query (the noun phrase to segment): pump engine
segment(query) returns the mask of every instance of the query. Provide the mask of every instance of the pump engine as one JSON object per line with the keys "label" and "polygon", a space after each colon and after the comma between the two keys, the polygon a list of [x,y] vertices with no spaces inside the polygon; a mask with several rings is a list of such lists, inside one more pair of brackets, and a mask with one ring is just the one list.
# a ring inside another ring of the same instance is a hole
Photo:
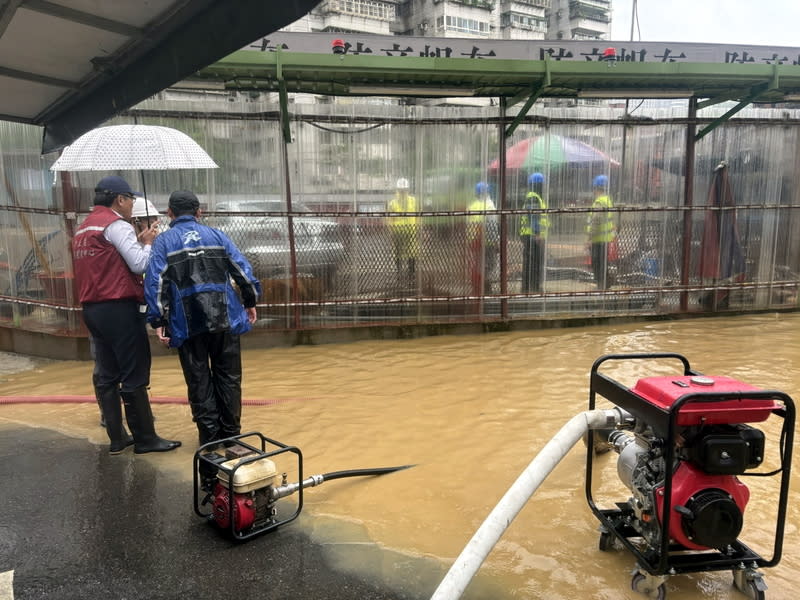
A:
{"label": "pump engine", "polygon": [[[591,371],[590,410],[599,394],[629,413],[622,427],[608,433],[608,445],[618,453],[616,474],[631,493],[625,502],[616,502],[618,509],[601,509],[595,504],[591,490],[593,444],[589,444],[586,494],[591,508],[601,522],[600,550],[609,550],[616,544],[624,546],[638,558],[632,585],[633,589],[664,598],[667,592],[664,583],[668,575],[709,570],[732,569],[736,587],[753,599],[764,598],[765,583],[758,566],[774,566],[780,559],[794,424],[794,404],[786,394],[760,389],[728,377],[705,376],[691,370],[685,357],[676,354],[612,355],[598,359]],[[763,422],[775,415],[784,419],[778,469],[770,473],[756,472],[761,476],[781,475],[773,559],[764,559],[740,540],[751,490],[741,480],[764,463],[767,444],[764,432],[750,424]],[[650,359],[655,358],[676,358],[684,363],[683,375],[643,378],[630,389],[597,371],[600,365],[610,360]]]}
{"label": "pump engine", "polygon": [[222,469],[218,470],[217,479],[211,490],[213,520],[222,529],[232,528],[238,532],[246,531],[252,527],[266,526],[275,520],[276,513],[274,492],[277,474],[275,463],[271,460],[265,459],[243,465],[231,482],[229,473],[239,460],[234,458],[221,463]]}
{"label": "pump engine", "polygon": [[[676,513],[671,521],[669,535],[676,542],[689,549],[702,550],[714,548],[723,550],[737,539],[743,524],[743,516],[749,497],[749,489],[736,476],[761,464],[764,447],[764,436],[762,432],[746,425],[703,426],[687,428],[681,435],[681,446],[677,448],[672,477],[671,504]],[[659,517],[663,512],[666,472],[664,453],[665,440],[656,436],[646,427],[632,435],[619,431],[612,433],[608,440],[619,454],[617,468],[620,479],[633,493],[628,503],[635,517],[631,524],[651,546],[657,546],[663,534]]]}

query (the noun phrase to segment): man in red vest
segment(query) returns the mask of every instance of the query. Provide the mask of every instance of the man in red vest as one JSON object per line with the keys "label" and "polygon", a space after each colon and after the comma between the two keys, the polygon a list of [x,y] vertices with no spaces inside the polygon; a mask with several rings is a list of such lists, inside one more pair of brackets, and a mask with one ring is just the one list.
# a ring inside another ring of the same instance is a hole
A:
{"label": "man in red vest", "polygon": [[[95,189],[94,209],[77,230],[72,242],[74,275],[79,300],[82,306],[84,321],[94,341],[97,378],[96,393],[101,403],[112,454],[119,454],[133,442],[135,453],[161,452],[176,449],[181,443],[160,438],[155,431],[148,393],[151,356],[145,319],[142,275],[147,267],[152,242],[157,234],[156,226],[148,227],[137,235],[129,222],[136,194],[120,176],[109,176],[100,180]],[[125,408],[125,414],[133,439],[128,438],[123,426],[120,396]]]}

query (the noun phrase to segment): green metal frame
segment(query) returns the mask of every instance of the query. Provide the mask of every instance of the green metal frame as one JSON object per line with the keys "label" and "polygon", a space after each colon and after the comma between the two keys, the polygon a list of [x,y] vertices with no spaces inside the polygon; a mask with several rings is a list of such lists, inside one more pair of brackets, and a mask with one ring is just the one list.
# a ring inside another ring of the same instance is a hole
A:
{"label": "green metal frame", "polygon": [[457,89],[459,93],[480,97],[499,97],[508,99],[508,107],[524,100],[523,106],[505,130],[505,136],[510,136],[523,120],[537,99],[544,97],[571,98],[595,94],[619,98],[666,97],[707,98],[698,104],[699,109],[726,101],[738,101],[738,105],[697,133],[697,141],[752,102],[782,102],[787,95],[800,96],[800,66],[785,64],[743,64],[666,62],[662,63],[493,59],[408,57],[290,52],[278,49],[274,52],[238,51],[199,72],[191,79],[225,84],[225,89],[271,91],[279,93],[283,134],[286,141],[290,141],[288,102],[288,92],[346,96],[359,95],[436,97],[448,95],[447,90]]}
{"label": "green metal frame", "polygon": [[[289,91],[328,95],[398,95],[428,97],[442,96],[442,90],[457,88],[478,97],[527,97],[540,86],[540,97],[576,97],[583,93],[619,93],[619,98],[662,97],[673,94],[699,98],[752,99],[759,102],[781,102],[787,94],[800,95],[800,66],[785,64],[672,63],[576,61],[408,57],[320,54],[283,51],[277,52],[238,51],[210,66],[198,71],[193,79],[221,82],[229,89],[279,91],[279,71]],[[369,86],[384,88],[379,92],[365,94],[351,90],[356,86]],[[391,87],[414,88],[414,93],[393,93]]]}

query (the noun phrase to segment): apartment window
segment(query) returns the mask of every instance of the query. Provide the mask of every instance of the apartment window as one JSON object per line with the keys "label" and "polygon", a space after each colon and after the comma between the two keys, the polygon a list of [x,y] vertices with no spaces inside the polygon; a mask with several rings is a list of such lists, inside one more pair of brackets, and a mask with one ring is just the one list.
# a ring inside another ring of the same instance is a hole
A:
{"label": "apartment window", "polygon": [[396,16],[396,8],[394,4],[377,0],[329,0],[329,8],[340,12],[346,14],[384,20],[394,20]]}
{"label": "apartment window", "polygon": [[505,27],[510,26],[526,30],[530,30],[543,32],[547,32],[547,24],[546,20],[528,15],[512,12],[501,14],[501,25]]}
{"label": "apartment window", "polygon": [[449,31],[474,34],[488,34],[490,30],[489,23],[481,21],[448,15],[446,18],[446,29]]}
{"label": "apartment window", "polygon": [[[458,4],[476,7],[488,10],[494,10],[494,0],[451,0],[453,3]],[[438,4],[444,0],[434,0],[434,4]]]}
{"label": "apartment window", "polygon": [[572,39],[577,40],[589,41],[592,40],[601,40],[602,38],[596,34],[594,35],[583,34],[573,33]]}
{"label": "apartment window", "polygon": [[569,5],[570,15],[570,19],[588,19],[605,23],[610,23],[609,9],[596,6],[580,0],[571,0]]}
{"label": "apartment window", "polygon": [[551,4],[551,0],[514,0],[519,3],[539,7],[546,8],[550,8]]}

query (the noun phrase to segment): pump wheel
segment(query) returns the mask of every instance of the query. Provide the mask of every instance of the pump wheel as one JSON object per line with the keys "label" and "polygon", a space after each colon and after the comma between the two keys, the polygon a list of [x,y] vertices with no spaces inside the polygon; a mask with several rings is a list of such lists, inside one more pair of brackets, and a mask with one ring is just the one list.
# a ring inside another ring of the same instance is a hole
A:
{"label": "pump wheel", "polygon": [[755,582],[749,582],[748,587],[748,591],[746,592],[748,596],[751,600],[765,600],[766,597],[764,592],[758,589],[757,588]]}
{"label": "pump wheel", "polygon": [[758,589],[757,584],[753,581],[748,581],[745,585],[745,589],[741,591],[746,595],[749,600],[765,600],[766,596],[764,591]]}
{"label": "pump wheel", "polygon": [[666,596],[666,588],[665,584],[661,584],[654,590],[646,586],[645,583],[646,577],[641,573],[635,573],[632,579],[631,584],[632,590],[641,593],[646,594],[651,598],[658,600],[665,600]]}
{"label": "pump wheel", "polygon": [[766,600],[765,591],[767,587],[763,577],[760,572],[754,569],[744,569],[742,570],[736,569],[733,571],[734,579],[734,584],[736,588],[750,600]]}
{"label": "pump wheel", "polygon": [[600,551],[607,552],[613,550],[614,548],[615,537],[613,533],[609,532],[601,532],[598,546]]}

